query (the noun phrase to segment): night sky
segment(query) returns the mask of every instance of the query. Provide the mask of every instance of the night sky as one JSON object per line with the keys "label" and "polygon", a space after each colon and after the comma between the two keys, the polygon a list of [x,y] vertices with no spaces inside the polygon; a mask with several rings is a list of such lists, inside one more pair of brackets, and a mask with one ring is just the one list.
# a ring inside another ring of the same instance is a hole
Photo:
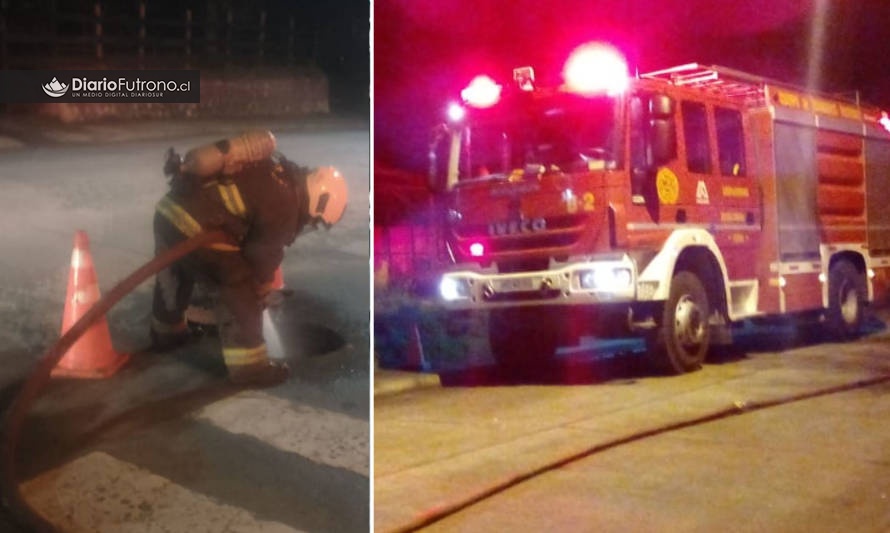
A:
{"label": "night sky", "polygon": [[800,85],[809,84],[825,92],[859,91],[864,100],[890,109],[890,0],[760,0],[734,1],[704,0],[451,0],[374,0],[374,110],[375,160],[389,166],[422,172],[426,167],[427,130],[443,118],[444,109],[473,76],[483,73],[508,81],[514,66],[534,65],[539,80],[556,79],[569,52],[579,44],[593,40],[609,41],[624,51],[632,68],[644,72],[690,62],[722,65]]}

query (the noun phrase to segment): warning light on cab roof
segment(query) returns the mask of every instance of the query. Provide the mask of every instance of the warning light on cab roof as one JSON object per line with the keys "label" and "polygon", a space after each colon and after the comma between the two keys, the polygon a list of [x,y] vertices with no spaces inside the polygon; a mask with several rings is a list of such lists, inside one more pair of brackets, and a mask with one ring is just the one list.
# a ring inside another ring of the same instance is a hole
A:
{"label": "warning light on cab roof", "polygon": [[464,107],[456,103],[451,103],[449,106],[447,111],[449,119],[453,122],[461,122],[464,118],[466,114]]}
{"label": "warning light on cab roof", "polygon": [[890,117],[887,112],[882,112],[881,117],[879,120],[879,122],[881,125],[886,131],[890,132]]}
{"label": "warning light on cab roof", "polygon": [[466,104],[477,108],[487,108],[496,104],[500,99],[502,87],[496,83],[493,79],[485,75],[479,75],[473,79],[467,87],[461,91],[461,97]]}
{"label": "warning light on cab roof", "polygon": [[572,92],[587,96],[591,96],[599,94],[616,95],[626,90],[629,84],[629,77],[627,64],[622,54],[614,47],[604,43],[594,42],[581,45],[572,52],[564,66],[563,73],[567,89]]}

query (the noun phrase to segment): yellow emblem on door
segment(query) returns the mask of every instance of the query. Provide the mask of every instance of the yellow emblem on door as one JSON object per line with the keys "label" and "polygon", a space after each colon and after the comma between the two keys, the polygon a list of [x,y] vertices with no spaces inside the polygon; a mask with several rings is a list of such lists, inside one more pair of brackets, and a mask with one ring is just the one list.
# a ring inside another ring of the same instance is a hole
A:
{"label": "yellow emblem on door", "polygon": [[679,195],[679,181],[675,173],[668,168],[664,167],[658,171],[656,178],[656,186],[659,199],[662,204],[672,205],[677,203]]}

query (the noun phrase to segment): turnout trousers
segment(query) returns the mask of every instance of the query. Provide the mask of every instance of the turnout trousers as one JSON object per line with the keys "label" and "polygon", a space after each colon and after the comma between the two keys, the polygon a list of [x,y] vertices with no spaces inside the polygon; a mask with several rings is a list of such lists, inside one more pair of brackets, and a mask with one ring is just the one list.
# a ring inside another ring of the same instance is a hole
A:
{"label": "turnout trousers", "polygon": [[[237,248],[229,246],[227,250],[204,248],[194,251],[158,273],[156,277],[153,296],[151,330],[154,338],[175,338],[189,335],[185,315],[195,284],[199,283],[219,293],[216,309],[224,362],[230,373],[256,365],[266,365],[269,361],[262,333],[263,302],[258,293],[250,266]],[[156,213],[154,219],[155,253],[159,254],[187,238],[180,230],[163,215]]]}

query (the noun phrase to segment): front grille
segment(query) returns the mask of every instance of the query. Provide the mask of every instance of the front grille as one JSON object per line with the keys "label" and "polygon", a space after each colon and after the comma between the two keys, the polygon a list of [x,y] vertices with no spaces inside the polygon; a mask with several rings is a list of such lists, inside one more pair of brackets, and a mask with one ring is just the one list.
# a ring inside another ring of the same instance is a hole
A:
{"label": "front grille", "polygon": [[[565,230],[576,231],[580,232],[583,228],[584,223],[587,217],[584,215],[564,215],[562,216],[545,217],[547,226],[547,230],[543,233],[554,231]],[[458,238],[470,238],[489,237],[489,224],[468,224],[455,226],[455,233]]]}
{"label": "front grille", "polygon": [[491,240],[488,248],[492,252],[509,252],[533,249],[569,247],[576,243],[580,235],[572,234],[562,234],[550,235],[542,234],[509,238],[499,238]]}
{"label": "front grille", "polygon": [[507,235],[490,235],[489,225],[467,225],[454,227],[454,234],[459,245],[467,245],[471,242],[481,240],[485,242],[487,251],[494,254],[530,250],[568,248],[576,244],[581,238],[587,218],[585,215],[566,215],[546,218],[546,229],[538,232],[518,233]]}

